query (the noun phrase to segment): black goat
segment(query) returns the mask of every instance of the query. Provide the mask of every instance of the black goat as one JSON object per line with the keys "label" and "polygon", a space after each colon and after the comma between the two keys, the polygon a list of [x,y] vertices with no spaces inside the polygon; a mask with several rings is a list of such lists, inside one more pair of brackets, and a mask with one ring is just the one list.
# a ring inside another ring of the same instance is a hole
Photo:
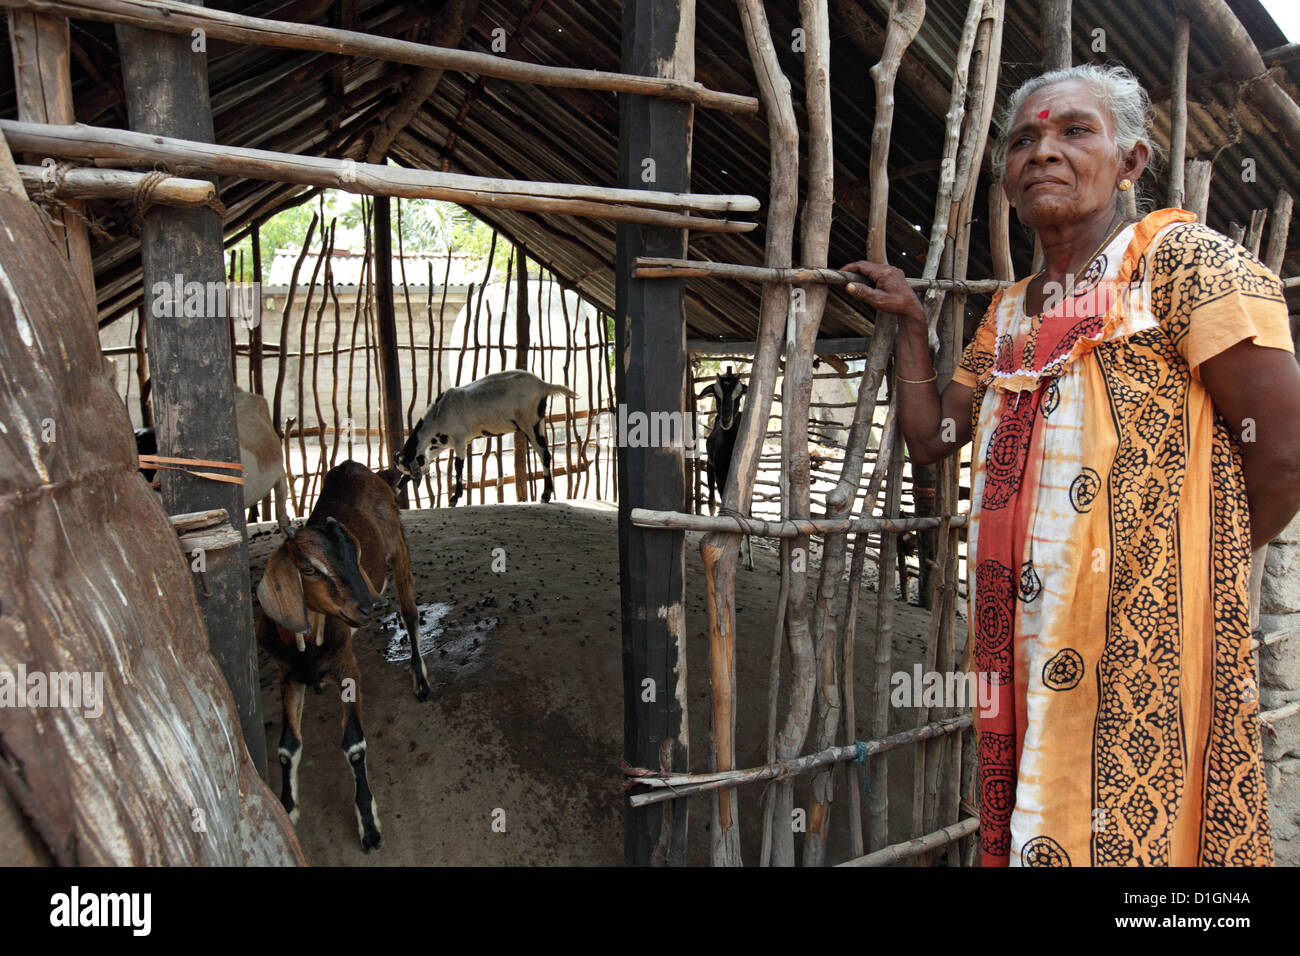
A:
{"label": "black goat", "polygon": [[[736,441],[742,416],[741,400],[747,388],[729,365],[725,373],[718,376],[716,380],[700,392],[699,398],[713,396],[716,403],[715,423],[706,440],[706,474],[709,493],[709,511],[716,514],[715,499],[715,487],[718,499],[722,498],[726,482],[730,473]],[[754,570],[749,539],[747,535],[741,540],[745,569]]]}

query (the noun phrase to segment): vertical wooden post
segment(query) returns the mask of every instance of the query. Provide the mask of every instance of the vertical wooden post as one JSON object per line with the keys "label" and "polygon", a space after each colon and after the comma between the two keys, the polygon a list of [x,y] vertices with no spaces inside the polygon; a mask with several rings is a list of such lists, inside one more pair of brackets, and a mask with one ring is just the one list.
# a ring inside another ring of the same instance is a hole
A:
{"label": "vertical wooden post", "polygon": [[1290,194],[1284,191],[1279,191],[1272,209],[1272,218],[1267,246],[1263,259],[1265,265],[1276,274],[1280,274],[1285,257],[1287,240],[1291,224],[1294,200]]}
{"label": "vertical wooden post", "polygon": [[[799,0],[800,20],[806,36],[804,62],[808,131],[808,186],[802,218],[801,251],[805,265],[823,268],[827,263],[833,200],[833,149],[830,70],[830,30],[827,5],[819,0]],[[824,285],[805,289],[803,308],[795,310],[795,345],[787,359],[782,388],[783,417],[788,413],[790,491],[789,510],[794,517],[811,517],[811,461],[808,422],[813,383],[813,354],[828,292]],[[823,590],[819,583],[812,619],[815,624],[815,672],[814,718],[810,731],[814,748],[823,749],[834,744],[843,715],[837,669],[841,614],[840,585],[843,563],[842,556],[833,586]],[[829,837],[834,769],[828,768],[813,775],[807,834],[803,844],[805,866],[822,866]],[[786,627],[793,641],[797,626],[810,627],[807,594],[808,572],[804,561],[798,570],[791,568]],[[800,536],[791,545],[807,548],[809,539]],[[842,534],[837,540],[842,555],[848,536]]]}
{"label": "vertical wooden post", "polygon": [[1041,24],[1043,56],[1043,71],[1067,69],[1072,66],[1072,0],[1041,0]]}
{"label": "vertical wooden post", "polygon": [[1180,13],[1176,19],[1170,107],[1171,119],[1171,143],[1169,157],[1170,175],[1168,205],[1174,208],[1184,208],[1186,192],[1185,185],[1185,167],[1188,112],[1187,107],[1187,78],[1190,37],[1190,20]]}
{"label": "vertical wooden post", "polygon": [[[227,323],[209,291],[224,290],[222,222],[213,210],[155,206],[144,213],[140,236],[153,409],[160,455],[239,463],[240,459]],[[245,744],[261,775],[266,775],[266,752],[260,700],[242,486],[210,481],[174,469],[159,472],[164,507],[171,515],[223,507],[240,538],[238,545],[203,555],[207,570],[194,583],[212,651],[230,687],[238,710]],[[205,53],[194,49],[192,38],[120,26],[116,30],[121,57],[126,104],[132,130],[211,143],[213,138]],[[176,289],[177,284],[201,283],[204,304],[195,311]]]}
{"label": "vertical wooden post", "polygon": [[1185,166],[1185,209],[1195,214],[1199,222],[1203,223],[1207,221],[1209,197],[1213,166],[1211,160],[1188,160]]}
{"label": "vertical wooden post", "polygon": [[149,382],[148,359],[146,345],[146,323],[143,305],[138,311],[138,319],[135,336],[135,345],[138,397],[142,426],[146,428],[154,428],[152,409],[152,404],[148,399],[146,388]]}
{"label": "vertical wooden post", "polygon": [[[22,121],[55,124],[74,124],[76,120],[73,105],[70,72],[70,49],[69,24],[66,18],[10,9],[8,13],[10,43],[14,64],[18,117]],[[89,303],[91,316],[98,314],[89,239],[86,226],[76,213],[85,207],[81,202],[65,200],[70,208],[52,213],[63,225],[63,240],[73,274],[77,277]]]}
{"label": "vertical wooden post", "polygon": [[[530,323],[527,299],[527,250],[520,244],[515,252],[516,272],[516,300],[515,304],[516,338],[515,368],[527,370],[528,366]],[[517,501],[522,502],[531,499],[528,477],[528,443],[522,433],[515,436],[514,455],[515,489]],[[506,316],[502,314],[502,327],[506,321]]]}
{"label": "vertical wooden post", "polygon": [[[376,196],[374,202],[375,252],[375,286],[377,346],[382,378],[382,425],[388,449],[394,453],[402,447],[404,440],[403,415],[401,395],[400,362],[398,353],[392,269],[391,202],[388,196]],[[403,508],[409,507],[407,489],[403,488],[398,497],[398,505]]]}
{"label": "vertical wooden post", "polygon": [[[684,532],[633,527],[629,518],[632,507],[684,511],[683,447],[630,447],[617,435],[620,581],[623,647],[625,760],[635,766],[686,771],[689,751],[684,634]],[[618,402],[628,413],[683,412],[687,370],[683,279],[633,279],[633,261],[638,256],[682,257],[687,249],[685,231],[620,224],[617,234],[616,337],[616,382]],[[619,186],[689,192],[693,107],[684,103],[625,94],[620,96]],[[694,80],[695,0],[623,0],[622,69],[628,73]],[[669,801],[625,812],[625,862],[634,865],[686,863],[687,802]]]}
{"label": "vertical wooden post", "polygon": [[254,223],[251,232],[252,262],[252,279],[254,286],[254,306],[256,310],[252,318],[253,324],[250,330],[250,346],[249,351],[251,371],[251,387],[254,394],[264,395],[263,360],[263,336],[261,286],[263,281],[260,236],[260,220]]}

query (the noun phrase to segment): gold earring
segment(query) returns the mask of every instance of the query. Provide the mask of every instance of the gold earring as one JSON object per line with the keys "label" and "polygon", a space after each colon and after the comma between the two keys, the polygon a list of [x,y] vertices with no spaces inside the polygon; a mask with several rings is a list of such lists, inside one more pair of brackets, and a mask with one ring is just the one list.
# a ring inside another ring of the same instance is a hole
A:
{"label": "gold earring", "polygon": [[1129,179],[1125,178],[1120,181],[1117,188],[1121,191],[1127,191],[1131,189],[1133,184]]}

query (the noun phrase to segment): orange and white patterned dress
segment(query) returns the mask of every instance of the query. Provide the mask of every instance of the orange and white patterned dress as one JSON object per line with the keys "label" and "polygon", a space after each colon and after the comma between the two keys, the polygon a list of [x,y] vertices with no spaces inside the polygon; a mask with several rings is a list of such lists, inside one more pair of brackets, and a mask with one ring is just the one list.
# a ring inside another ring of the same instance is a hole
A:
{"label": "orange and white patterned dress", "polygon": [[1241,451],[1200,380],[1198,365],[1243,340],[1293,352],[1281,283],[1254,255],[1180,210],[1166,209],[1122,229],[1053,308],[1031,319],[1023,310],[1027,278],[996,296],[953,377],[974,390],[969,606],[976,670],[996,677],[995,706],[976,714],[984,865],[1269,865],[1272,854],[1249,626],[1250,529]]}

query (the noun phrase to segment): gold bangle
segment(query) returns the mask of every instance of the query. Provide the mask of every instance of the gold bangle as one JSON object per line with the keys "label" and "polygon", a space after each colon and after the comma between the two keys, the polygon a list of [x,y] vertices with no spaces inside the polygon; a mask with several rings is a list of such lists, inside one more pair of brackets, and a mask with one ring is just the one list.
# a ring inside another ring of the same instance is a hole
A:
{"label": "gold bangle", "polygon": [[937,371],[928,378],[920,380],[909,380],[897,375],[897,381],[906,384],[925,384],[937,381]]}

